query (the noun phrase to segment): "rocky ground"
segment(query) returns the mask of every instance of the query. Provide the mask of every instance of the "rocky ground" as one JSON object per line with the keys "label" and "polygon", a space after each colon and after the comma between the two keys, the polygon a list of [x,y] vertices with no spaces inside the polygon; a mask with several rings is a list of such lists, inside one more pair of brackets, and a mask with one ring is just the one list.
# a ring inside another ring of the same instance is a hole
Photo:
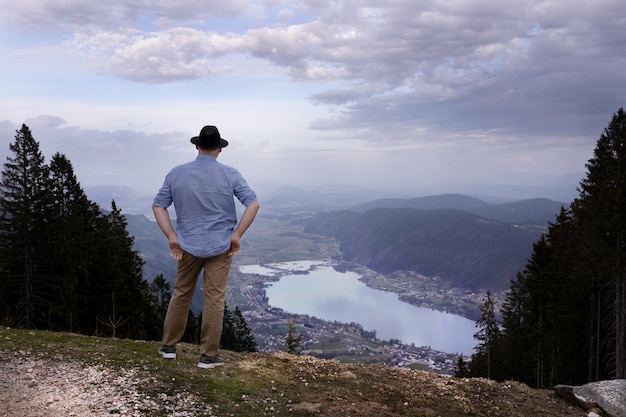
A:
{"label": "rocky ground", "polygon": [[64,360],[30,359],[21,355],[28,352],[20,352],[9,359],[2,357],[0,368],[4,377],[0,382],[0,416],[7,417],[42,416],[71,416],[84,417],[114,415],[139,416],[148,415],[162,415],[186,417],[213,415],[211,407],[203,404],[195,395],[185,392],[173,395],[163,393],[155,395],[144,392],[142,387],[153,382],[149,376],[142,375],[135,369],[112,369],[101,366],[90,366],[84,367],[77,363]]}
{"label": "rocky ground", "polygon": [[105,339],[74,335],[1,329],[0,334],[0,417],[46,416],[220,416],[387,416],[487,416],[492,417],[587,416],[588,412],[566,402],[549,390],[535,390],[514,382],[498,383],[483,379],[456,379],[427,372],[395,369],[377,365],[354,365],[282,353],[274,354],[221,352],[226,363],[223,367],[207,370],[196,368],[197,346],[180,344],[177,360],[166,361],[157,356],[158,343]]}

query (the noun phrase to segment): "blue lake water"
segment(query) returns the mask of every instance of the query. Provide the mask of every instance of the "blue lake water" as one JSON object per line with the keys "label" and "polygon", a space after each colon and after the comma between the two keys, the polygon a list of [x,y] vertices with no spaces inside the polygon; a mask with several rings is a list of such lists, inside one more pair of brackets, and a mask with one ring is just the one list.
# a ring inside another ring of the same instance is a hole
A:
{"label": "blue lake water", "polygon": [[[471,354],[476,343],[473,336],[476,331],[475,322],[463,317],[426,308],[413,306],[398,299],[396,294],[369,288],[359,280],[360,276],[354,272],[339,272],[327,264],[315,261],[301,261],[274,265],[266,267],[252,265],[240,267],[242,272],[266,275],[284,274],[279,281],[273,283],[265,290],[270,305],[291,313],[313,316],[324,320],[348,323],[354,322],[362,325],[364,329],[370,331],[375,330],[377,338],[382,340],[397,339],[406,344],[414,344],[418,346],[429,346],[433,349],[447,353]],[[305,275],[301,271],[308,271],[312,266],[316,266]],[[297,275],[286,271],[300,271]]]}

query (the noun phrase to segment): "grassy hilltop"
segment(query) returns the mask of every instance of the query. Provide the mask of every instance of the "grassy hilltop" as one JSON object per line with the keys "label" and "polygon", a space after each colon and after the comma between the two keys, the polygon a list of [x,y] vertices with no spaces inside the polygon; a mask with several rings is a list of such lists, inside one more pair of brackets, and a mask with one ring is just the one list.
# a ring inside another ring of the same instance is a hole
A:
{"label": "grassy hilltop", "polygon": [[515,417],[558,416],[585,416],[586,412],[568,404],[548,390],[535,390],[514,382],[498,383],[484,379],[456,379],[427,372],[395,369],[378,365],[342,364],[338,362],[282,353],[278,354],[220,352],[226,365],[209,371],[195,367],[199,353],[197,345],[180,344],[177,360],[164,361],[157,353],[159,343],[94,337],[73,334],[0,328],[0,415],[7,417],[43,415],[103,416],[108,415],[157,416],[236,416],[240,417],[275,416],[420,416],[458,417],[463,416]]}

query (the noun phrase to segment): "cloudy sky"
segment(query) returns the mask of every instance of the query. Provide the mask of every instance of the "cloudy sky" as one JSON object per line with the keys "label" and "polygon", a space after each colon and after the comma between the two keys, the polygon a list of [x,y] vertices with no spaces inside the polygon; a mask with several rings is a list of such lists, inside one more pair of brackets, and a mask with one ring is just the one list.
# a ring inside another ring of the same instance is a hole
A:
{"label": "cloudy sky", "polygon": [[621,0],[265,0],[117,0],[112,2],[85,0],[0,0],[0,158],[4,162],[21,123],[29,125],[46,158],[58,151],[68,156],[83,187],[105,184],[129,186],[149,195],[156,191],[170,167],[196,157],[189,140],[204,124],[214,124],[231,143],[219,160],[237,167],[255,187],[270,184],[319,185],[337,184],[405,191],[416,196],[440,187],[443,191],[463,192],[464,187],[510,178],[511,172],[524,172],[546,180],[571,173],[583,173],[596,142],[615,111],[626,104],[626,10]]}

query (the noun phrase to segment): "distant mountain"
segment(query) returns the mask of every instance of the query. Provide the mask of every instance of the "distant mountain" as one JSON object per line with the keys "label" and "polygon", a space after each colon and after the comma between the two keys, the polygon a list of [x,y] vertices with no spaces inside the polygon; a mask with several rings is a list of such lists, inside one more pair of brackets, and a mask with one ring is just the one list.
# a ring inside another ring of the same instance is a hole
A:
{"label": "distant mountain", "polygon": [[416,271],[429,276],[438,276],[447,281],[453,286],[477,290],[484,289],[501,290],[507,288],[517,272],[522,270],[532,252],[532,246],[542,233],[534,228],[527,228],[485,219],[465,211],[450,209],[416,210],[411,208],[393,209],[382,208],[360,213],[348,210],[320,214],[304,221],[306,232],[335,237],[340,241],[340,249],[345,260],[363,265],[384,274],[402,270]]}
{"label": "distant mountain", "polygon": [[171,283],[173,289],[173,285],[176,275],[176,262],[171,258],[168,245],[167,240],[155,221],[149,219],[143,215],[126,214],[127,224],[127,228],[130,234],[134,237],[134,249],[139,251],[143,260],[146,262],[143,269],[144,276],[148,281],[152,281],[158,274],[163,274]]}
{"label": "distant mountain", "polygon": [[568,204],[558,202],[543,198],[529,199],[511,203],[497,204],[491,204],[468,209],[469,212],[485,218],[507,223],[533,225],[547,225],[548,222],[554,222],[562,207],[567,207]]}
{"label": "distant mountain", "polygon": [[288,214],[298,212],[309,212],[313,213],[323,211],[342,209],[367,200],[365,195],[370,196],[375,193],[370,192],[365,194],[360,190],[347,190],[336,189],[320,191],[319,190],[299,188],[291,186],[283,186],[273,191],[259,192],[259,197],[263,207],[263,212],[270,212],[276,214]]}
{"label": "distant mountain", "polygon": [[118,208],[122,210],[123,214],[142,214],[151,215],[151,208],[154,196],[150,196],[144,195],[126,186],[112,186],[104,185],[85,188],[85,193],[90,200],[96,203],[104,210],[110,210],[112,200],[114,200]]}
{"label": "distant mountain", "polygon": [[[272,205],[264,202],[262,211],[274,213],[294,213],[308,208],[305,222],[305,232],[336,237],[340,242],[344,259],[364,265],[385,274],[404,269],[443,278],[455,286],[477,289],[506,289],[517,272],[523,269],[532,251],[532,245],[546,229],[548,222],[554,221],[561,208],[566,204],[546,199],[533,199],[501,204],[489,204],[480,199],[458,194],[451,194],[404,199],[379,199],[367,203],[344,205],[352,209],[315,212],[314,207],[327,208],[335,203],[340,207],[341,196],[333,204],[330,197],[295,189],[284,189],[273,195]],[[146,197],[127,189],[101,187],[89,190],[90,199],[96,197],[109,204],[112,197],[127,217],[129,231],[135,238],[135,246],[145,261],[144,274],[149,281],[162,272],[172,284],[176,273],[176,263],[171,259],[165,238],[156,223],[143,215],[132,214],[126,207],[137,207],[137,202]],[[145,212],[150,212],[151,199],[145,202]],[[325,201],[317,206],[311,202],[317,198]]]}
{"label": "distant mountain", "polygon": [[395,198],[379,199],[350,207],[349,210],[362,213],[377,208],[412,208],[418,210],[447,209],[458,209],[492,220],[505,223],[546,226],[550,222],[554,221],[561,208],[567,204],[543,198],[538,198],[498,204],[489,204],[478,198],[457,194],[446,194],[406,199]]}
{"label": "distant mountain", "polygon": [[521,172],[510,172],[500,173],[496,176],[484,179],[479,186],[472,190],[466,189],[466,193],[493,195],[515,200],[528,199],[541,197],[553,200],[571,202],[578,197],[577,187],[585,176],[585,172],[575,172],[559,175],[543,175],[519,171]]}
{"label": "distant mountain", "polygon": [[487,205],[485,201],[472,197],[459,194],[446,194],[442,195],[438,195],[419,197],[409,199],[393,198],[380,199],[357,205],[349,208],[349,210],[360,212],[365,212],[377,208],[411,208],[421,210],[425,210],[447,208],[451,209],[468,210]]}

